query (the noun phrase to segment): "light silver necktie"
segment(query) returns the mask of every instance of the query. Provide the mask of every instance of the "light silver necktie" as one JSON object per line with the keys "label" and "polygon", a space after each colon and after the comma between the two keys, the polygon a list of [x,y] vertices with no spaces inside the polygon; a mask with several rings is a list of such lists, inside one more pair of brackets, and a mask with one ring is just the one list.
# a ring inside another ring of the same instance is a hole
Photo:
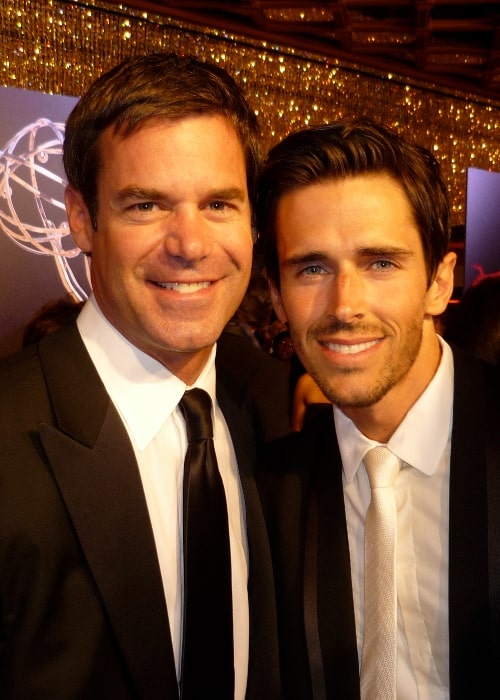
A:
{"label": "light silver necktie", "polygon": [[364,461],[371,488],[371,500],[367,513],[365,527],[365,577],[364,632],[361,672],[361,700],[396,700],[397,648],[397,596],[396,573],[397,515],[393,485],[400,468],[400,461],[388,448],[381,446],[372,449],[366,454]]}

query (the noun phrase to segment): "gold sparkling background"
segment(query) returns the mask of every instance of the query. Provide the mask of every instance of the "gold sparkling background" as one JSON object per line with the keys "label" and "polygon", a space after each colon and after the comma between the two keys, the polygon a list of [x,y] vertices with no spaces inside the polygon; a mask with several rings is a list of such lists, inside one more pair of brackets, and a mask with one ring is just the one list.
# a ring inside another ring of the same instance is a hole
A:
{"label": "gold sparkling background", "polygon": [[80,95],[99,74],[127,56],[161,50],[189,53],[221,64],[244,85],[250,101],[260,117],[264,143],[268,148],[292,129],[349,115],[369,115],[385,122],[433,151],[440,161],[450,189],[454,225],[464,224],[466,170],[469,166],[500,171],[500,102],[493,102],[470,95],[448,92],[430,84],[408,82],[402,77],[379,72],[274,45],[217,30],[180,23],[163,16],[147,14],[96,0],[84,3],[43,0],[0,0],[0,85],[74,96]]}

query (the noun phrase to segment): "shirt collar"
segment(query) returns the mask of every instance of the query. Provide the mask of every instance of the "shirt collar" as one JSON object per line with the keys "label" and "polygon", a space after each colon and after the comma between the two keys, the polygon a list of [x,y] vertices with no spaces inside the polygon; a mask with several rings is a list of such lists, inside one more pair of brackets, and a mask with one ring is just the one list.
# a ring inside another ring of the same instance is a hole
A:
{"label": "shirt collar", "polygon": [[[451,434],[453,397],[453,357],[450,347],[439,337],[442,350],[441,360],[435,375],[423,393],[409,411],[388,442],[387,445],[401,460],[429,476],[434,474]],[[362,460],[369,449],[379,444],[363,435],[349,418],[338,408],[334,405],[334,419],[346,482],[350,483],[354,478]]]}
{"label": "shirt collar", "polygon": [[[103,315],[92,294],[78,317],[77,324],[84,343],[110,397],[123,419],[139,450],[143,450],[155,436],[175,409],[187,388],[186,384],[155,359],[140,350],[126,339]],[[215,359],[216,347],[214,346],[207,362],[194,386],[204,388],[215,400]]]}

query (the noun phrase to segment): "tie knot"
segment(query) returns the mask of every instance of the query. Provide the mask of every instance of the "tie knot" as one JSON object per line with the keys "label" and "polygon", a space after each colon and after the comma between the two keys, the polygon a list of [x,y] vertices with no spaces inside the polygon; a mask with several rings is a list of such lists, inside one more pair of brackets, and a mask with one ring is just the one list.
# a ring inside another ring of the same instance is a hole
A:
{"label": "tie knot", "polygon": [[196,441],[213,438],[213,430],[211,414],[212,401],[209,394],[205,391],[201,389],[196,388],[185,392],[179,404],[185,420],[188,442]]}
{"label": "tie knot", "polygon": [[386,447],[380,446],[370,450],[363,459],[368,476],[371,489],[391,487],[395,480],[400,469],[400,459]]}

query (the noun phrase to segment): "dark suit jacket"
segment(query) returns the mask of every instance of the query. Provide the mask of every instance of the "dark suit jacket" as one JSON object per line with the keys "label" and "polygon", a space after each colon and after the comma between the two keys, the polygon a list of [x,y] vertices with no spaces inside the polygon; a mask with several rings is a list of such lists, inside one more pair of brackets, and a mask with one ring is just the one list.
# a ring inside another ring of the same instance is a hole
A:
{"label": "dark suit jacket", "polygon": [[[0,697],[4,700],[128,700],[166,700],[179,697],[166,606],[151,526],[135,457],[123,425],[102,384],[74,325],[70,325],[0,364]],[[243,380],[217,360],[217,392],[235,447],[245,501],[250,559],[250,659],[247,697],[258,700],[280,698],[272,571],[269,548],[254,477],[256,440],[251,420],[258,416],[257,431],[261,442],[268,416],[278,435],[287,429],[286,377],[277,377],[275,363],[242,339],[221,340],[222,353],[241,363]],[[250,396],[249,385],[263,375],[274,382],[274,394]]]}
{"label": "dark suit jacket", "polygon": [[[343,495],[341,458],[336,438],[331,407],[325,406],[306,426],[301,434],[294,434],[274,444],[259,479],[275,565],[283,681],[286,698],[357,700],[359,696],[359,678],[348,542]],[[480,697],[498,697],[500,665],[499,639],[500,635],[500,388],[498,372],[455,352],[455,382],[450,487],[449,576],[450,680],[452,700]],[[488,682],[490,691],[483,690]]]}

